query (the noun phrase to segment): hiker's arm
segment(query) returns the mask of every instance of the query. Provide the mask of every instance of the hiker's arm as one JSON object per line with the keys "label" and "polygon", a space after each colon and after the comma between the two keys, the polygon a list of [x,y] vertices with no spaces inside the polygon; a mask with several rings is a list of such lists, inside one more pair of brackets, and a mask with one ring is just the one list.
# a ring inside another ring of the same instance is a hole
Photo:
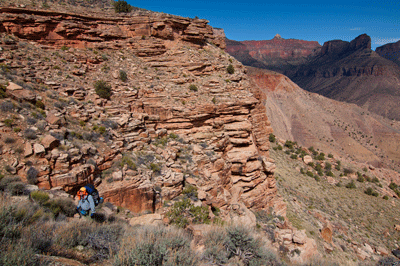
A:
{"label": "hiker's arm", "polygon": [[90,203],[91,214],[94,214],[95,212],[95,204],[92,196],[90,194],[88,197],[89,205]]}

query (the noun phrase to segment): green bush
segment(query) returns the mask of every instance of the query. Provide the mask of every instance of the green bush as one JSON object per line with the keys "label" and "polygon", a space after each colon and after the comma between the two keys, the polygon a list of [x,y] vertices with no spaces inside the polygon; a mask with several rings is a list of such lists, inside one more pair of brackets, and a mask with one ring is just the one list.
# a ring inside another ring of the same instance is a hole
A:
{"label": "green bush", "polygon": [[44,110],[45,109],[45,105],[42,101],[38,100],[39,101],[36,101],[35,105],[36,107]]}
{"label": "green bush", "polygon": [[189,90],[197,92],[198,90],[197,86],[193,84],[192,84],[190,85],[189,86]]}
{"label": "green bush", "polygon": [[232,64],[229,64],[227,68],[227,73],[230,74],[234,74],[235,70]]}
{"label": "green bush", "polygon": [[364,192],[365,194],[370,195],[377,197],[379,196],[379,193],[375,191],[370,187],[368,187]]}
{"label": "green bush", "polygon": [[321,160],[319,161],[325,160],[325,154],[321,152],[321,153],[314,158],[317,160]]}
{"label": "green bush", "polygon": [[363,183],[365,181],[363,176],[361,175],[360,175],[357,177],[357,181]]}
{"label": "green bush", "polygon": [[356,186],[353,180],[347,184],[346,185],[345,187],[351,189],[355,189],[356,187]]}
{"label": "green bush", "polygon": [[106,82],[102,80],[99,80],[94,83],[94,85],[96,94],[97,94],[102,98],[106,99],[110,99],[110,97],[112,93],[111,89],[111,85],[110,85]]}
{"label": "green bush", "polygon": [[8,127],[12,127],[13,121],[14,123],[13,119],[6,119],[2,122]]}
{"label": "green bush", "polygon": [[289,157],[292,159],[296,159],[299,157],[295,154],[293,154]]}
{"label": "green bush", "polygon": [[113,3],[115,12],[118,13],[128,13],[132,11],[133,7],[125,1],[123,0],[118,0]]}
{"label": "green bush", "polygon": [[306,174],[311,177],[315,176],[314,175],[311,171],[307,171]]}
{"label": "green bush", "polygon": [[36,191],[32,191],[30,194],[31,199],[32,199],[36,202],[37,202],[41,205],[42,205],[50,199],[49,194],[43,191],[38,190]]}
{"label": "green bush", "polygon": [[273,143],[274,142],[276,141],[276,136],[272,133],[270,133],[269,137],[269,141]]}
{"label": "green bush", "polygon": [[119,72],[119,79],[124,82],[127,81],[127,73],[125,71],[121,70]]}
{"label": "green bush", "polygon": [[194,206],[188,198],[185,198],[180,201],[174,203],[174,204],[171,208],[167,213],[167,217],[170,219],[170,223],[178,226],[183,228],[192,223],[209,223],[210,221],[208,214],[208,208],[205,206],[201,207],[197,206]]}
{"label": "green bush", "polygon": [[55,217],[57,217],[61,214],[62,214],[68,217],[73,217],[76,212],[76,206],[73,200],[69,198],[59,198],[55,199],[52,199],[44,203],[43,206],[49,209],[53,213]]}
{"label": "green bush", "polygon": [[0,99],[2,99],[7,98],[6,87],[2,85],[0,85]]}

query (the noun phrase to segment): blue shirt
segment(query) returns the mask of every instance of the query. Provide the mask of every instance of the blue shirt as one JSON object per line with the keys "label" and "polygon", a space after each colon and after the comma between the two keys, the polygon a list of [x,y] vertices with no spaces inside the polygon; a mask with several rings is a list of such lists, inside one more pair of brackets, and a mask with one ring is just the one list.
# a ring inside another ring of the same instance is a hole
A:
{"label": "blue shirt", "polygon": [[94,214],[95,212],[95,206],[93,198],[91,195],[86,195],[86,196],[80,199],[78,204],[77,208],[81,208],[82,210],[87,211],[91,210],[91,213]]}

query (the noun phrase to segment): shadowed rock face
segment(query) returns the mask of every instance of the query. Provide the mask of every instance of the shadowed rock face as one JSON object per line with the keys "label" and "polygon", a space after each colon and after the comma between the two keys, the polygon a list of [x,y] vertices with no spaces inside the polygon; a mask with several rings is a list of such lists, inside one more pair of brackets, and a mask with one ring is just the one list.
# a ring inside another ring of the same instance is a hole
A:
{"label": "shadowed rock face", "polygon": [[294,70],[287,71],[286,75],[301,87],[309,91],[318,93],[325,96],[336,100],[354,103],[380,115],[393,119],[400,119],[398,103],[400,99],[400,68],[394,63],[381,57],[375,52],[371,50],[371,40],[368,35],[364,34],[349,42],[337,40],[326,42],[323,46],[320,52],[310,57],[308,61]]}
{"label": "shadowed rock face", "polygon": [[[36,88],[37,80],[49,87],[46,94],[34,89],[33,100],[40,99],[46,102],[47,126],[62,139],[80,128],[74,128],[81,120],[88,130],[104,121],[114,126],[106,128],[108,138],[98,134],[95,146],[75,145],[67,141],[62,141],[64,150],[51,146],[36,156],[31,150],[37,142],[33,139],[26,144],[26,154],[34,167],[46,169],[38,174],[38,186],[48,189],[56,186],[72,192],[88,182],[95,182],[105,199],[136,212],[153,211],[160,207],[163,201],[172,199],[181,194],[186,183],[197,187],[200,200],[205,204],[229,211],[234,204],[241,203],[248,208],[261,209],[275,208],[277,214],[285,214],[285,207],[277,196],[274,176],[275,164],[269,157],[269,145],[268,136],[272,131],[262,102],[266,99],[259,90],[251,86],[243,66],[210,42],[217,43],[219,37],[224,38],[223,32],[217,31],[215,37],[212,29],[205,20],[183,18],[162,14],[101,16],[90,16],[67,13],[10,8],[3,8],[0,15],[5,64],[15,68],[12,75],[23,75],[23,70],[16,66],[26,66],[29,56],[31,71],[24,81]],[[113,180],[99,184],[101,171],[111,169],[127,154],[138,159],[138,170],[122,168],[111,174]],[[112,85],[112,97],[108,100],[99,98],[91,84],[100,78]],[[61,107],[46,95],[54,94],[75,99],[71,104]],[[120,71],[125,71],[129,82],[122,82],[118,77]],[[161,169],[152,172],[150,162],[157,163]],[[230,63],[235,68],[234,74],[227,73],[227,67]],[[18,93],[23,93],[21,89],[12,93],[21,101],[25,101]],[[25,176],[26,168],[20,167],[20,175]],[[171,133],[177,134],[177,140],[171,139]],[[12,57],[17,47],[19,57]],[[65,45],[67,49],[56,49]],[[196,88],[188,88],[192,83]],[[220,46],[225,45],[221,38]],[[25,41],[34,41],[35,45]],[[163,140],[168,143],[159,144]]]}
{"label": "shadowed rock face", "polygon": [[400,66],[400,41],[399,41],[395,43],[389,43],[382,46],[376,48],[376,52],[381,56],[396,63],[396,64]]}
{"label": "shadowed rock face", "polygon": [[307,41],[292,39],[284,39],[277,34],[272,40],[252,41],[243,41],[239,42],[230,40],[226,40],[227,46],[226,51],[244,64],[250,66],[269,69],[281,72],[303,63],[308,56],[321,47],[316,41]]}

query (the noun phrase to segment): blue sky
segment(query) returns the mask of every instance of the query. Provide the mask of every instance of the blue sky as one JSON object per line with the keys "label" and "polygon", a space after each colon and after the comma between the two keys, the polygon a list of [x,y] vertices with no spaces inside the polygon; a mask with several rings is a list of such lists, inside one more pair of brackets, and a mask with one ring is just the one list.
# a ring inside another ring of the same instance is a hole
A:
{"label": "blue sky", "polygon": [[158,0],[144,1],[137,1],[127,0],[131,5],[149,10],[167,13],[180,16],[194,18],[195,16],[209,20],[211,26],[224,29],[227,38],[240,41],[245,40],[270,40],[278,33],[284,38],[289,38],[318,41],[321,45],[326,41],[337,39],[350,41],[361,34],[365,33],[371,36],[373,49],[386,43],[400,40],[400,0],[346,1],[339,0],[329,1],[307,1],[287,2],[280,4],[276,1],[240,0],[209,0],[202,1],[196,0],[182,1],[174,0],[162,1]]}

